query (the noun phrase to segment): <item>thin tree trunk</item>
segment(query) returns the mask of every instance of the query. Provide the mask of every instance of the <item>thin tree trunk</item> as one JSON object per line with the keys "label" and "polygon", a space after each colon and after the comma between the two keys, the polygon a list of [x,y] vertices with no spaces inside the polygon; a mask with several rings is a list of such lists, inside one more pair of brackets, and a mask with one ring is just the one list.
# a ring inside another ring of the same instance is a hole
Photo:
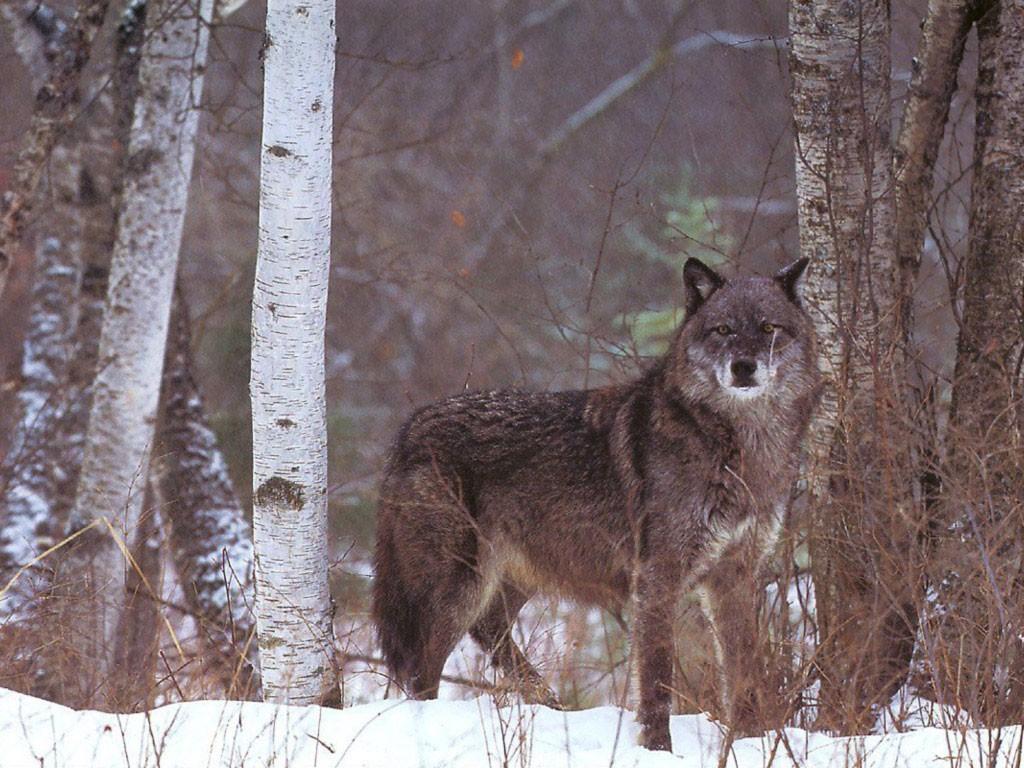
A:
{"label": "thin tree trunk", "polygon": [[102,689],[113,670],[114,644],[125,601],[125,562],[116,539],[130,545],[137,533],[154,431],[170,308],[198,126],[197,100],[202,91],[212,0],[200,0],[198,5],[169,0],[153,3],[148,12],[149,29],[141,54],[138,93],[129,146],[129,165],[112,264],[82,470],[70,529],[79,532],[92,524],[92,530],[78,540],[65,566],[64,607],[69,612],[64,626],[73,627],[80,668],[91,673],[95,689]]}
{"label": "thin tree trunk", "polygon": [[158,691],[157,681],[158,655],[162,632],[160,620],[163,572],[162,552],[164,548],[161,510],[164,506],[157,473],[151,472],[147,485],[146,500],[132,551],[134,565],[127,573],[127,596],[121,630],[118,634],[115,656],[117,667],[121,672],[112,682],[114,692],[111,699],[117,702],[119,711],[128,712],[148,710],[154,705]]}
{"label": "thin tree trunk", "polygon": [[197,622],[205,647],[211,652],[208,667],[228,697],[260,699],[257,645],[255,637],[252,534],[204,411],[202,396],[193,377],[188,313],[179,290],[172,314],[162,393],[162,410],[159,432],[159,478],[173,559],[186,602]]}
{"label": "thin tree trunk", "polygon": [[897,276],[895,260],[890,98],[889,7],[885,0],[851,3],[838,0],[792,1],[790,7],[794,115],[796,123],[797,186],[801,252],[813,260],[804,293],[818,333],[827,388],[809,437],[810,486],[812,497],[811,542],[819,637],[816,659],[821,682],[820,723],[827,727],[849,732],[863,730],[873,723],[876,708],[904,678],[914,639],[907,608],[910,585],[900,584],[906,564],[908,515],[903,479],[895,353]]}
{"label": "thin tree trunk", "polygon": [[[51,206],[46,209],[39,238],[27,331],[24,341],[18,402],[20,414],[8,459],[0,474],[0,590],[7,585],[21,568],[52,544],[62,489],[74,467],[69,467],[65,425],[72,396],[68,380],[78,308],[77,296],[81,270],[80,240],[84,224],[81,189],[81,150],[76,140],[66,140],[51,148],[52,160],[47,178]],[[46,5],[29,4],[21,8],[6,4],[0,10],[16,49],[37,90],[46,86],[49,52],[60,49],[68,30]],[[47,583],[41,566],[24,573],[0,601],[0,625],[26,616],[27,601],[43,593]]]}
{"label": "thin tree trunk", "polygon": [[254,534],[256,553],[256,611],[265,700],[298,704],[337,702],[340,696],[328,582],[324,338],[330,252],[331,192],[331,155],[335,29],[333,0],[268,0],[266,33],[259,246],[253,299],[251,377],[253,432]]}
{"label": "thin tree trunk", "polygon": [[111,258],[115,245],[124,171],[138,81],[139,58],[142,45],[146,0],[129,0],[118,18],[112,72],[103,74],[90,92],[89,107],[81,117],[80,157],[81,171],[78,215],[82,273],[77,303],[78,307],[74,354],[69,373],[69,390],[67,410],[63,424],[64,438],[68,445],[67,471],[59,492],[54,524],[61,529],[66,527],[68,514],[74,503],[85,446],[88,417],[92,402],[92,387],[96,374]]}
{"label": "thin tree trunk", "polygon": [[[916,57],[896,149],[896,256],[900,279],[898,299],[899,339],[903,349],[905,392],[905,414],[914,502],[924,523],[920,532],[920,557],[926,578],[938,577],[930,584],[940,584],[944,575],[932,567],[940,538],[940,447],[934,409],[936,386],[935,378],[920,364],[918,347],[914,339],[914,301],[933,192],[934,171],[947,122],[967,39],[977,11],[974,0],[930,0]],[[909,628],[919,630],[925,595],[920,594],[916,611],[908,606],[907,617],[913,620]],[[933,675],[933,685],[942,686]]]}
{"label": "thin tree trunk", "polygon": [[950,508],[950,522],[958,522],[961,533],[953,543],[949,581],[960,589],[943,595],[948,613],[943,638],[952,650],[948,671],[963,695],[959,704],[992,725],[1017,720],[1024,705],[1024,650],[1020,638],[1024,624],[1020,529],[1024,508],[1024,404],[1022,400],[1024,352],[1024,64],[1024,1],[986,2],[978,23],[979,59],[969,252],[962,267],[964,285],[949,429],[950,479],[945,496]]}
{"label": "thin tree trunk", "polygon": [[912,329],[911,308],[922,254],[935,165],[945,129],[967,37],[973,24],[972,4],[969,0],[930,0],[923,28],[921,42],[915,63],[896,149],[896,256],[900,274],[900,316],[902,337],[908,338]]}
{"label": "thin tree trunk", "polygon": [[104,19],[109,0],[80,0],[70,32],[62,42],[61,51],[48,80],[37,92],[35,108],[25,142],[15,164],[14,183],[5,196],[0,227],[0,297],[3,293],[11,265],[13,247],[20,241],[26,221],[33,205],[46,160],[69,125],[74,113],[73,107],[78,103],[79,84],[82,71],[90,58],[93,40]]}
{"label": "thin tree trunk", "polygon": [[[0,590],[10,587],[0,600],[0,625],[25,618],[34,598],[42,593],[45,580],[36,577],[36,569],[27,572],[15,583],[11,582],[21,567],[29,563],[52,542],[52,523],[65,465],[61,424],[65,402],[68,366],[71,355],[79,272],[73,248],[54,237],[44,238],[39,247],[28,328],[23,346],[22,379],[18,395],[20,414],[10,455],[14,460],[4,468],[5,480],[0,522]],[[63,167],[75,175],[76,166],[65,160]]]}

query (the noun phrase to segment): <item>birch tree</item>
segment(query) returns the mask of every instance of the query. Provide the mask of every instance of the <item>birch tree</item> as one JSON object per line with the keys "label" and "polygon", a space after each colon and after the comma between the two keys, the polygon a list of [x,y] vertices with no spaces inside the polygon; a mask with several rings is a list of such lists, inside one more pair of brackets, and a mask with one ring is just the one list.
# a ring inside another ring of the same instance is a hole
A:
{"label": "birch tree", "polygon": [[[92,381],[95,374],[103,300],[115,229],[120,172],[131,119],[131,97],[137,72],[141,0],[132,0],[117,23],[115,54],[109,70],[101,49],[92,58],[100,64],[74,92],[74,125],[61,133],[46,165],[45,186],[48,202],[32,223],[40,241],[26,333],[18,402],[22,406],[13,451],[9,454],[3,503],[0,507],[0,583],[20,573],[0,605],[9,673],[19,675],[19,689],[49,698],[60,698],[67,673],[78,675],[78,665],[67,665],[58,617],[53,614],[54,601],[31,599],[48,593],[54,553],[27,570],[21,569],[54,545],[67,524],[82,461]],[[48,58],[59,62],[71,31],[47,5],[27,2],[22,8],[10,3],[0,8],[35,91],[46,86]],[[39,653],[40,636],[49,639]]]}
{"label": "birch tree", "polygon": [[904,655],[907,642],[913,647],[913,632],[907,628],[905,599],[880,588],[899,582],[905,543],[892,519],[905,513],[897,429],[899,392],[893,372],[895,332],[896,266],[894,259],[893,155],[890,134],[890,29],[888,1],[874,0],[851,3],[832,0],[790,3],[794,115],[796,124],[797,186],[801,252],[813,260],[804,291],[820,340],[821,360],[827,386],[809,437],[812,502],[811,542],[819,637],[816,660],[821,681],[820,724],[853,732],[872,725],[874,705],[892,689],[893,654]]}
{"label": "birch tree", "polygon": [[256,550],[256,611],[265,700],[298,704],[336,702],[339,697],[328,576],[324,339],[330,252],[332,124],[335,31],[334,0],[268,0],[264,58],[264,106],[261,160],[259,246],[253,299],[251,381],[253,429],[254,539]]}
{"label": "birch tree", "polygon": [[[818,602],[823,725],[851,730],[867,727],[881,703],[906,679],[927,578],[936,578],[944,604],[940,649],[926,636],[924,649],[941,688],[945,677],[957,692],[956,703],[980,716],[1017,711],[1024,697],[1017,619],[1012,616],[1020,548],[998,538],[1007,521],[1019,515],[1020,488],[1009,491],[1008,478],[1019,477],[1021,292],[1019,162],[1022,150],[1020,111],[1024,95],[1021,9],[1011,3],[930,0],[894,156],[896,216],[889,217],[887,169],[887,7],[882,3],[792,3],[794,99],[797,132],[801,246],[826,260],[809,281],[833,389],[817,422],[811,452],[819,471],[812,486],[815,509],[815,582]],[[916,425],[931,386],[919,372],[913,332],[913,301],[927,227],[935,167],[969,30],[977,24],[980,48],[970,239],[948,441],[951,465],[938,467],[937,427]],[[935,533],[943,520],[957,531],[935,561]],[[973,592],[955,592],[949,578],[974,579]],[[854,232],[856,248],[839,248],[843,232]],[[976,548],[974,566],[963,560],[967,540]],[[861,206],[837,206],[852,189]],[[869,188],[857,181],[869,173],[882,181]],[[938,514],[940,476],[947,515]]]}
{"label": "birch tree", "polygon": [[198,4],[166,0],[153,3],[148,12],[149,29],[141,54],[138,92],[129,143],[129,164],[112,263],[83,463],[70,529],[74,532],[88,529],[64,565],[64,608],[69,614],[63,623],[76,632],[73,643],[83,665],[93,673],[97,687],[109,679],[118,624],[125,600],[125,559],[117,541],[132,543],[140,518],[154,429],[172,293],[188,193],[198,122],[197,103],[201,92],[213,0],[198,0]]}
{"label": "birch tree", "polygon": [[993,724],[1016,720],[1024,706],[1024,617],[1020,607],[1024,589],[1020,527],[1024,506],[1024,373],[1024,142],[1024,4],[1018,0],[983,1],[977,23],[979,46],[974,156],[968,253],[962,271],[964,281],[950,419],[950,465],[946,490],[955,536],[945,559],[958,591],[947,591],[944,643],[970,660],[965,664],[954,655],[944,666],[964,708]]}
{"label": "birch tree", "polygon": [[967,38],[975,16],[974,3],[966,0],[930,0],[922,31],[920,50],[915,63],[896,149],[896,254],[900,275],[900,314],[901,332],[905,339],[912,331],[911,313],[918,272],[920,267],[935,165],[945,129]]}

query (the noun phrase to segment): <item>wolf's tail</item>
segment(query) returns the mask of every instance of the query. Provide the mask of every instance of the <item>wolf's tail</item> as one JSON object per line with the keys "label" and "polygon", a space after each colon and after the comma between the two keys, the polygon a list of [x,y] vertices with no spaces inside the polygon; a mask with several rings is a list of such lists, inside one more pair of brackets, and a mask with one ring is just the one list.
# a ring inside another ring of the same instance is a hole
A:
{"label": "wolf's tail", "polygon": [[381,519],[374,556],[375,576],[372,593],[372,613],[377,629],[378,640],[385,660],[397,683],[405,689],[418,671],[417,667],[422,654],[423,639],[421,629],[422,622],[416,604],[411,598],[410,590],[403,582],[393,534],[388,524]]}

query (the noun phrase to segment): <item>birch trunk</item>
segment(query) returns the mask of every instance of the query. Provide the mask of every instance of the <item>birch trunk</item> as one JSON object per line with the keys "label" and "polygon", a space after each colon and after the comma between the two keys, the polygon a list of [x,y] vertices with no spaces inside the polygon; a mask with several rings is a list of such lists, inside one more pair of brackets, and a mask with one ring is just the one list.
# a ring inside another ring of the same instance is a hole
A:
{"label": "birch trunk", "polygon": [[801,252],[812,260],[804,294],[820,340],[821,363],[827,386],[809,437],[810,486],[812,499],[811,543],[819,635],[816,659],[821,680],[820,725],[844,731],[860,731],[873,724],[874,708],[902,681],[914,639],[910,625],[914,611],[901,582],[907,546],[899,412],[895,352],[897,275],[894,254],[893,158],[890,137],[889,5],[885,0],[792,0],[790,7],[794,117],[796,124],[796,170]]}
{"label": "birch trunk", "polygon": [[83,176],[81,186],[90,192],[79,199],[82,274],[77,302],[78,308],[74,355],[69,373],[70,394],[64,428],[68,449],[67,477],[61,488],[57,516],[62,528],[66,527],[68,512],[73,506],[84,453],[93,384],[96,374],[111,259],[116,240],[124,170],[138,83],[138,71],[145,12],[145,0],[129,0],[118,21],[112,74],[104,73],[93,86],[88,98],[89,108],[81,117],[82,127],[80,154]]}
{"label": "birch trunk", "polygon": [[125,601],[125,563],[114,537],[132,543],[140,518],[154,430],[172,292],[185,213],[198,123],[197,101],[202,90],[212,0],[198,0],[198,5],[167,0],[152,4],[149,19],[155,21],[141,51],[138,92],[129,145],[129,165],[113,258],[82,470],[70,529],[78,532],[93,524],[92,530],[78,540],[64,571],[74,581],[63,586],[65,608],[71,613],[65,625],[75,628],[80,668],[91,672],[97,689],[105,684],[110,674],[116,636]]}
{"label": "birch trunk", "polygon": [[976,98],[976,128],[968,256],[962,267],[964,282],[949,431],[950,469],[945,497],[958,532],[947,551],[950,574],[943,598],[947,608],[942,636],[953,656],[947,672],[961,697],[960,706],[992,725],[1018,720],[1024,703],[1024,649],[1022,645],[1024,586],[1020,522],[1024,509],[1024,414],[1022,362],[1024,353],[1024,65],[1024,1],[984,2],[978,24],[979,64]]}
{"label": "birch trunk", "polygon": [[227,468],[205,414],[202,397],[193,376],[188,313],[179,294],[172,311],[168,350],[165,364],[159,434],[160,458],[159,479],[174,565],[182,585],[185,601],[197,622],[209,658],[204,671],[211,672],[228,697],[259,699],[260,689],[254,615],[252,532],[233,488]]}
{"label": "birch trunk", "polygon": [[[103,67],[86,84],[84,96],[76,100],[77,126],[55,146],[46,178],[51,205],[44,209],[37,223],[37,232],[46,233],[38,259],[23,361],[20,422],[17,428],[15,459],[5,492],[0,529],[0,581],[6,583],[16,569],[52,545],[66,527],[81,467],[92,382],[94,378],[107,275],[114,238],[120,175],[131,117],[130,89],[137,74],[140,0],[132,0],[120,23],[112,89],[110,72]],[[22,575],[0,607],[5,633],[4,647],[12,650],[5,663],[4,685],[47,698],[62,700],[69,687],[65,683],[80,671],[68,660],[54,601],[27,602],[50,591],[53,554]],[[45,83],[47,57],[60,46],[68,30],[46,6],[28,2],[22,11],[3,5],[3,17],[11,24],[18,49],[37,89]],[[33,56],[32,42],[46,49]]]}
{"label": "birch trunk", "polygon": [[265,700],[301,704],[339,701],[332,622],[333,608],[328,588],[324,339],[330,251],[331,195],[331,155],[335,29],[333,0],[268,0],[266,32],[259,245],[253,301],[251,379],[253,430],[254,536],[256,552],[256,611]]}

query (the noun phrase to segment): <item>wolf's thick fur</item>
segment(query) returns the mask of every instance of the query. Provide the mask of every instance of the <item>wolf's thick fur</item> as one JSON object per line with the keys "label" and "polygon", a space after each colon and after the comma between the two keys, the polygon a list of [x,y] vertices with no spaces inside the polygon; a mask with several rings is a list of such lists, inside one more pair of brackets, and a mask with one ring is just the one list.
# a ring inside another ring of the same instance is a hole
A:
{"label": "wolf's thick fur", "polygon": [[684,590],[699,589],[712,619],[722,668],[726,711],[734,726],[747,731],[757,726],[753,573],[779,533],[797,471],[799,447],[818,395],[819,377],[812,325],[799,305],[796,286],[807,262],[801,259],[772,278],[744,278],[729,282],[693,258],[684,267],[687,315],[667,354],[633,383],[592,390],[540,393],[511,390],[457,395],[419,410],[400,429],[383,476],[378,521],[373,609],[385,658],[397,680],[418,698],[435,697],[445,659],[467,630],[532,700],[557,705],[557,700],[511,638],[511,625],[524,603],[539,590],[618,610],[635,593],[640,692],[639,714],[645,746],[668,750],[674,611]]}

